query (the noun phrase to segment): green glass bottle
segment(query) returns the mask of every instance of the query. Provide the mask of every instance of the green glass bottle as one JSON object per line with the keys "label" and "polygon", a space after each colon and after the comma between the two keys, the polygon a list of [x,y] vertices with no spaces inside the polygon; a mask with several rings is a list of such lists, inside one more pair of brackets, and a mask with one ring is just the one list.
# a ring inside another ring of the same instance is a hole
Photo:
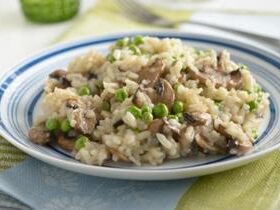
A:
{"label": "green glass bottle", "polygon": [[49,23],[53,22],[57,22],[67,20],[75,16],[77,13],[79,9],[79,0],[20,0],[22,9],[25,16],[27,18],[32,21],[39,22]]}

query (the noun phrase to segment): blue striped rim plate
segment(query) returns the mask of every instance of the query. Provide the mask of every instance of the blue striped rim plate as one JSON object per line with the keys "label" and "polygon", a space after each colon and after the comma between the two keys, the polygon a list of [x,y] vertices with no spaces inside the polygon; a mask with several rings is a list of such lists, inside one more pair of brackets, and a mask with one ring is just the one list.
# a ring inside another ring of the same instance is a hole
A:
{"label": "blue striped rim plate", "polygon": [[[176,179],[196,176],[208,174],[230,169],[248,163],[261,157],[266,154],[275,150],[280,147],[279,128],[280,120],[279,120],[280,96],[280,58],[270,52],[239,42],[204,35],[173,32],[139,32],[135,33],[130,33],[113,35],[73,42],[52,47],[26,59],[22,62],[14,67],[0,78],[0,105],[1,109],[0,118],[0,134],[15,146],[34,157],[48,163],[68,170],[91,175],[124,179],[153,180]],[[144,166],[138,167],[126,164],[116,163],[109,163],[104,166],[92,166],[83,164],[75,160],[68,154],[54,146],[42,146],[36,145],[30,142],[27,137],[28,130],[32,124],[33,120],[36,115],[42,94],[43,86],[48,74],[55,69],[66,68],[68,63],[75,57],[91,49],[106,53],[109,45],[116,40],[124,36],[132,36],[137,34],[156,36],[161,38],[168,37],[178,38],[190,45],[205,49],[212,48],[216,50],[227,49],[232,55],[234,61],[248,65],[257,80],[270,95],[270,110],[263,123],[260,130],[261,135],[255,144],[254,150],[243,156],[210,156],[204,157],[182,158],[178,160],[169,161],[163,165],[155,167],[149,166]]]}

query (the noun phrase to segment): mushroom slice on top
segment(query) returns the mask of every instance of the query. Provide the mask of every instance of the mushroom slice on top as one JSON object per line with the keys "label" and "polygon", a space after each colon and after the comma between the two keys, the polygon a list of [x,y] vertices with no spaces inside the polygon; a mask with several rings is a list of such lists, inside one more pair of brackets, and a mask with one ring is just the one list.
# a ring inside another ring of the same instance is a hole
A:
{"label": "mushroom slice on top", "polygon": [[173,89],[171,85],[167,80],[163,79],[159,79],[155,84],[154,83],[153,90],[148,92],[147,93],[151,100],[154,104],[163,103],[170,109],[171,109],[175,99],[175,94]]}
{"label": "mushroom slice on top", "polygon": [[150,66],[146,66],[141,69],[138,74],[139,74],[138,82],[140,83],[144,80],[150,81],[148,84],[148,86],[153,87],[155,83],[159,80],[160,76],[164,71],[165,67],[165,65],[162,60],[158,59],[156,59],[154,63],[153,62]]}
{"label": "mushroom slice on top", "polygon": [[225,151],[220,149],[220,148],[216,146],[212,143],[210,139],[209,139],[205,136],[202,134],[196,134],[195,136],[195,140],[198,146],[202,149],[203,153],[217,154],[221,154],[225,153]]}
{"label": "mushroom slice on top", "polygon": [[56,86],[56,87],[64,89],[71,86],[70,82],[66,79],[66,76],[67,72],[63,70],[59,69],[57,70],[56,70],[50,74],[49,75],[50,78],[55,79],[59,82],[58,83]]}
{"label": "mushroom slice on top", "polygon": [[141,107],[146,104],[150,104],[152,103],[150,98],[146,93],[145,91],[140,88],[138,88],[134,94],[132,98],[133,105],[134,103],[137,107],[141,108]]}
{"label": "mushroom slice on top", "polygon": [[252,141],[249,137],[245,134],[242,139],[239,138],[230,134],[226,127],[220,124],[217,129],[218,132],[222,135],[226,137],[228,144],[228,146],[227,144],[230,153],[232,154],[236,154],[240,155],[245,153],[249,151],[252,147],[253,146]]}
{"label": "mushroom slice on top", "polygon": [[75,129],[79,131],[84,134],[91,134],[93,131],[97,122],[96,115],[94,111],[94,109],[90,109],[86,107],[83,103],[76,99],[68,99],[66,102],[66,106],[68,109],[68,111],[67,111],[71,120],[70,121],[70,122],[73,121],[75,125],[74,124]]}
{"label": "mushroom slice on top", "polygon": [[208,126],[212,121],[211,115],[207,113],[193,112],[194,113],[184,112],[183,115],[183,119],[186,123],[191,125],[194,126],[199,126],[204,125]]}
{"label": "mushroom slice on top", "polygon": [[69,138],[69,139],[65,137],[62,133],[61,133],[57,135],[57,142],[58,146],[59,146],[63,149],[70,151],[73,151],[74,150],[75,140],[76,139],[71,138],[73,139]]}
{"label": "mushroom slice on top", "polygon": [[30,140],[34,143],[43,145],[49,143],[51,140],[51,133],[48,131],[46,129],[43,123],[40,124],[35,126],[34,126],[29,130],[28,135]]}
{"label": "mushroom slice on top", "polygon": [[204,69],[200,70],[193,66],[190,66],[189,69],[190,78],[198,80],[200,83],[205,85],[207,80],[209,80],[214,84],[216,88],[223,87],[228,88],[226,89],[236,88],[240,88],[242,80],[242,76],[240,71],[239,69],[232,71],[228,73],[223,71],[219,71],[214,69],[210,67],[205,67]]}
{"label": "mushroom slice on top", "polygon": [[236,69],[238,70],[235,70],[229,73],[230,77],[230,79],[227,84],[227,89],[236,88],[240,88],[242,83],[242,77],[240,69]]}
{"label": "mushroom slice on top", "polygon": [[155,135],[156,133],[160,133],[164,125],[164,123],[163,119],[154,119],[149,125],[148,130],[150,131],[152,135]]}
{"label": "mushroom slice on top", "polygon": [[131,162],[127,157],[116,149],[108,147],[107,147],[111,154],[116,156],[119,160],[126,162]]}
{"label": "mushroom slice on top", "polygon": [[216,87],[218,87],[223,86],[224,80],[227,80],[226,76],[225,78],[225,73],[217,71],[211,67],[207,66],[206,65],[203,69],[199,69],[192,65],[187,66],[189,70],[189,74],[191,78],[199,81],[200,83],[205,85],[207,80],[209,80],[214,83]]}

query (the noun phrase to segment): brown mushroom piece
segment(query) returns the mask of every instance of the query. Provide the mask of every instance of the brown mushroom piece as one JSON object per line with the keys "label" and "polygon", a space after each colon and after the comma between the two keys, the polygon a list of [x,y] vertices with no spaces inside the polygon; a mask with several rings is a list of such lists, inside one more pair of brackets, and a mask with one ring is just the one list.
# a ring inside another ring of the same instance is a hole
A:
{"label": "brown mushroom piece", "polygon": [[164,123],[162,130],[162,131],[164,134],[173,136],[176,141],[179,137],[180,133],[180,128],[178,126],[174,125],[171,124],[166,118],[162,118],[162,119]]}
{"label": "brown mushroom piece", "polygon": [[84,134],[91,134],[93,131],[97,122],[96,115],[94,111],[94,109],[87,109],[84,104],[83,104],[76,99],[68,99],[65,106],[71,109],[71,115],[75,122],[75,126],[74,126],[77,131],[79,131]]}
{"label": "brown mushroom piece", "polygon": [[150,134],[155,135],[156,133],[160,133],[163,127],[164,123],[163,119],[154,119],[149,125],[148,130],[152,133]]}
{"label": "brown mushroom piece", "polygon": [[209,139],[205,136],[202,134],[196,134],[195,137],[195,141],[202,151],[203,153],[218,154],[225,154],[226,150],[225,152],[224,148],[221,148],[213,143],[212,143],[210,139]]}
{"label": "brown mushroom piece", "polygon": [[131,162],[128,158],[116,149],[115,149],[108,147],[107,147],[111,154],[116,156],[120,159],[118,160],[121,160],[125,162]]}
{"label": "brown mushroom piece", "polygon": [[206,81],[209,80],[214,83],[216,88],[223,86],[226,86],[228,79],[229,81],[229,77],[226,73],[218,71],[217,71],[211,67],[206,66],[204,69],[199,69],[199,70],[193,67],[190,67],[189,70],[190,70],[189,73],[191,78],[194,79],[198,80],[200,83],[205,85]]}
{"label": "brown mushroom piece", "polygon": [[227,89],[236,88],[240,88],[242,83],[242,77],[240,69],[236,69],[238,70],[235,70],[229,73],[230,77],[230,79],[227,84]]}
{"label": "brown mushroom piece", "polygon": [[184,112],[183,114],[183,118],[184,122],[193,126],[197,126],[206,125],[208,126],[212,121],[211,115],[207,113],[194,112],[192,113],[188,112]]}
{"label": "brown mushroom piece", "polygon": [[71,86],[71,84],[66,78],[66,76],[67,72],[63,70],[59,69],[60,70],[56,70],[49,75],[49,77],[57,80],[58,81],[58,85],[57,83],[56,87],[64,89]]}
{"label": "brown mushroom piece", "polygon": [[243,154],[247,152],[251,149],[253,145],[252,142],[249,137],[245,139],[237,139],[232,136],[232,135],[227,132],[225,127],[224,126],[220,124],[217,129],[217,133],[218,132],[222,135],[226,137],[227,141],[227,145],[230,153],[233,154],[239,154],[237,155]]}
{"label": "brown mushroom piece", "polygon": [[51,140],[51,133],[48,131],[46,129],[43,123],[35,126],[34,126],[29,130],[28,135],[30,140],[34,143],[43,145],[49,143]]}
{"label": "brown mushroom piece", "polygon": [[170,109],[171,109],[175,99],[175,94],[171,84],[166,80],[164,79],[160,79],[154,84],[153,89],[154,90],[147,92],[147,93],[151,100],[154,104],[163,103]]}
{"label": "brown mushroom piece", "polygon": [[162,60],[158,59],[156,59],[154,63],[153,62],[150,66],[146,66],[141,69],[138,74],[139,75],[138,82],[140,83],[144,80],[150,81],[148,84],[149,87],[153,87],[154,85],[159,79],[161,75],[164,71],[165,67],[165,65]]}
{"label": "brown mushroom piece", "polygon": [[149,97],[145,92],[145,91],[140,88],[138,88],[134,94],[132,98],[133,105],[134,103],[137,107],[141,108],[141,107],[146,104],[150,104],[151,103],[151,99]]}
{"label": "brown mushroom piece", "polygon": [[240,71],[239,69],[232,71],[228,73],[218,70],[216,70],[211,67],[206,67],[202,70],[199,70],[193,67],[188,68],[190,69],[189,74],[192,79],[198,80],[201,84],[205,85],[206,81],[209,80],[214,84],[216,88],[223,87],[228,88],[226,89],[236,88],[240,88],[242,80],[242,76]]}
{"label": "brown mushroom piece", "polygon": [[76,139],[67,138],[62,134],[60,134],[56,136],[57,140],[57,142],[58,146],[65,150],[69,151],[73,151],[74,150],[75,140]]}
{"label": "brown mushroom piece", "polygon": [[91,134],[93,131],[95,127],[96,123],[96,116],[94,111],[93,110],[89,110],[77,109],[72,112],[72,113],[76,122],[75,125],[75,129],[83,133],[84,134]]}
{"label": "brown mushroom piece", "polygon": [[226,72],[226,63],[229,58],[228,56],[230,55],[225,51],[220,52],[217,56],[217,70],[220,72]]}

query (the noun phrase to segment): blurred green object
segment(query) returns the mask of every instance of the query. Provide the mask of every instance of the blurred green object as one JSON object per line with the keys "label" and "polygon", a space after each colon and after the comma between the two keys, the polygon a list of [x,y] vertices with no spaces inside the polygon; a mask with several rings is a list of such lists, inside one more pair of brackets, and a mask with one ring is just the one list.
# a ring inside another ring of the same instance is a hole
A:
{"label": "blurred green object", "polygon": [[37,22],[42,22],[46,23],[57,22],[67,20],[73,17],[78,13],[80,1],[78,0],[20,0],[22,9],[24,14],[29,20]]}

